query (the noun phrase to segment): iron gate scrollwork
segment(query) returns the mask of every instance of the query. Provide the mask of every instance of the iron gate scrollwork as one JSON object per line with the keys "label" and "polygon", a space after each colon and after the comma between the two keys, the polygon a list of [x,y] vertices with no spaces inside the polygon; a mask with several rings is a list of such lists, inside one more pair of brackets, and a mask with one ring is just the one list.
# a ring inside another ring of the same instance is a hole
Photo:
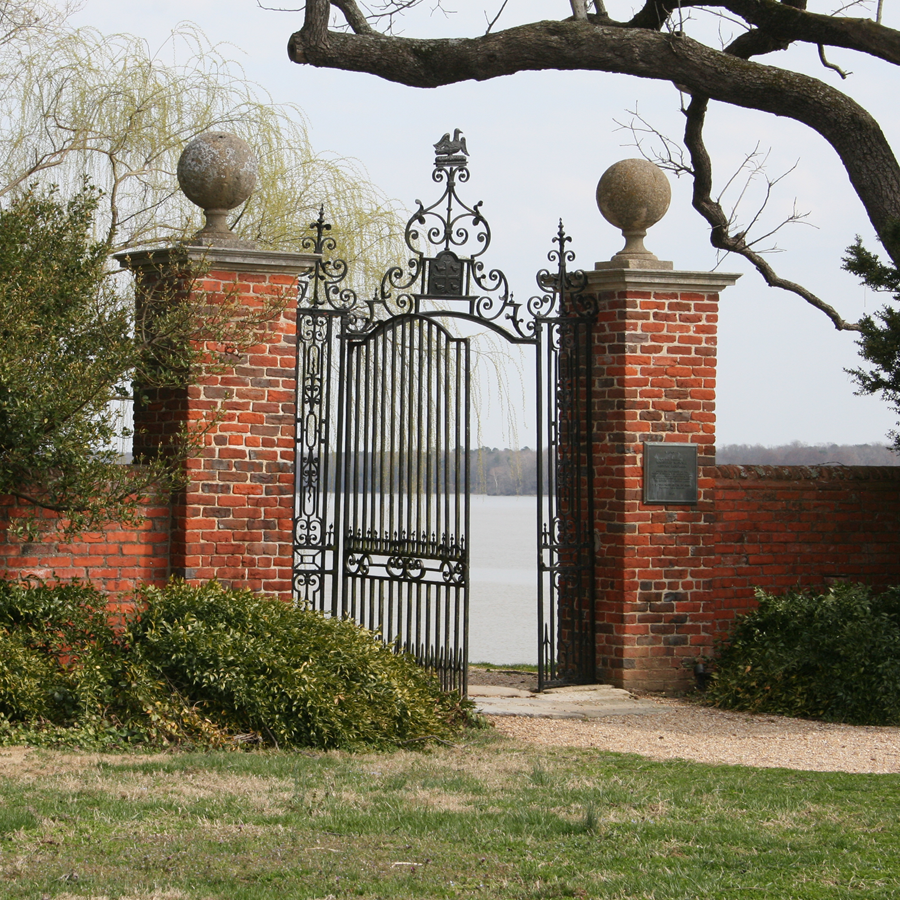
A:
{"label": "iron gate scrollwork", "polygon": [[327,614],[351,617],[439,673],[444,688],[466,692],[468,635],[471,352],[468,338],[449,331],[454,318],[492,330],[510,342],[535,348],[538,404],[537,583],[539,688],[559,679],[589,681],[594,677],[592,498],[589,486],[591,425],[590,338],[596,307],[584,294],[584,275],[566,270],[573,257],[561,224],[551,256],[557,271],[537,274],[541,294],[522,304],[514,299],[503,271],[484,267],[492,233],[478,203],[468,206],[456,192],[469,179],[466,142],[458,130],[435,144],[433,180],[444,187],[441,197],[427,208],[419,201],[406,226],[407,264],[388,268],[370,300],[361,300],[346,284],[347,266],[332,256],[335,246],[322,212],[306,247],[320,256],[301,286],[297,325],[296,477],[294,519],[294,592],[298,599]]}
{"label": "iron gate scrollwork", "polygon": [[312,272],[301,280],[296,326],[297,344],[295,440],[295,478],[293,524],[293,593],[298,600],[318,610],[338,616],[339,606],[334,581],[336,569],[337,526],[334,490],[337,482],[336,461],[336,413],[340,402],[335,374],[340,368],[342,322],[358,305],[355,293],[342,285],[348,272],[344,261],[325,258],[336,249],[335,241],[327,235],[332,227],[324,221],[324,210],[320,210],[318,221],[311,226],[316,236],[305,239],[302,247],[320,256]]}

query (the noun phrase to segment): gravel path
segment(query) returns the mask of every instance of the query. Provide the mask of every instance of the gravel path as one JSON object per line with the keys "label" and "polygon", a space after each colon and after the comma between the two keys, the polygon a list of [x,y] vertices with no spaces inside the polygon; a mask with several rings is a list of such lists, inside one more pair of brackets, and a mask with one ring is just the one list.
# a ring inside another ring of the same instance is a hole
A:
{"label": "gravel path", "polygon": [[680,758],[699,762],[820,771],[837,771],[861,773],[900,773],[900,727],[877,727],[838,725],[812,721],[722,711],[672,699],[654,699],[660,712],[644,715],[611,716],[592,720],[546,719],[515,717],[491,717],[498,732],[522,741],[549,746],[568,746],[638,754],[658,760]]}

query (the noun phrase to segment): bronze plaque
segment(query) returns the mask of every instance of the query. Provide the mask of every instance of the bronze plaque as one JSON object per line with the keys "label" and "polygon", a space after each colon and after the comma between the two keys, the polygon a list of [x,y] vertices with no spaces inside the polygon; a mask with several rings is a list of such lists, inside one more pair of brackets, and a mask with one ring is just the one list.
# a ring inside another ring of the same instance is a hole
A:
{"label": "bronze plaque", "polygon": [[694,504],[698,502],[698,491],[697,480],[698,472],[697,445],[682,443],[657,443],[649,442],[643,444],[643,501],[649,504]]}

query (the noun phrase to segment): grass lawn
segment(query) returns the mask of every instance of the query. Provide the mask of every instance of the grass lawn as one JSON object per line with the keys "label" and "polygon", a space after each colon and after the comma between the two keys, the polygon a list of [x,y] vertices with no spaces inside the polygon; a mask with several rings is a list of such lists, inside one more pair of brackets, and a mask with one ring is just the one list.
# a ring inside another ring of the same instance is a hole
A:
{"label": "grass lawn", "polygon": [[678,898],[900,898],[900,776],[831,774],[650,761],[636,756],[523,746],[485,731],[468,734],[464,744],[422,752],[371,754],[265,752],[107,756],[0,748],[0,896],[6,900],[57,898],[135,898],[161,900],[340,898]]}

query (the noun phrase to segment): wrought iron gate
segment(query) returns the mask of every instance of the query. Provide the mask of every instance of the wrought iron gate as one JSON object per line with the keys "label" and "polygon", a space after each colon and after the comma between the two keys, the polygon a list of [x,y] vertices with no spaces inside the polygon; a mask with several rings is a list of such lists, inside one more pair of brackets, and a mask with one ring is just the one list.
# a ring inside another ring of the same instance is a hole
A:
{"label": "wrought iron gate", "polygon": [[419,316],[404,315],[378,324],[371,333],[348,338],[345,371],[345,422],[342,488],[344,543],[341,551],[343,612],[384,636],[440,674],[445,688],[465,690],[467,653],[469,480],[469,348],[467,340],[455,338],[438,322]]}
{"label": "wrought iron gate", "polygon": [[557,271],[537,274],[541,294],[522,304],[514,300],[501,270],[486,270],[481,258],[490,245],[490,230],[478,203],[467,207],[456,191],[469,177],[465,140],[458,132],[436,143],[433,180],[444,185],[442,196],[428,208],[419,202],[404,235],[412,255],[405,266],[389,268],[371,300],[362,301],[345,284],[347,265],[331,256],[335,248],[322,214],[306,247],[322,257],[302,284],[298,314],[294,590],[298,599],[330,615],[350,616],[439,673],[445,689],[466,690],[468,629],[470,446],[470,350],[468,337],[452,334],[449,326],[455,319],[489,329],[512,343],[532,346],[535,350],[538,430],[538,608],[539,688],[557,679],[591,681],[594,675],[592,496],[589,487],[591,424],[590,338],[595,306],[583,297],[584,275],[566,271],[573,258],[561,224],[552,253]]}

